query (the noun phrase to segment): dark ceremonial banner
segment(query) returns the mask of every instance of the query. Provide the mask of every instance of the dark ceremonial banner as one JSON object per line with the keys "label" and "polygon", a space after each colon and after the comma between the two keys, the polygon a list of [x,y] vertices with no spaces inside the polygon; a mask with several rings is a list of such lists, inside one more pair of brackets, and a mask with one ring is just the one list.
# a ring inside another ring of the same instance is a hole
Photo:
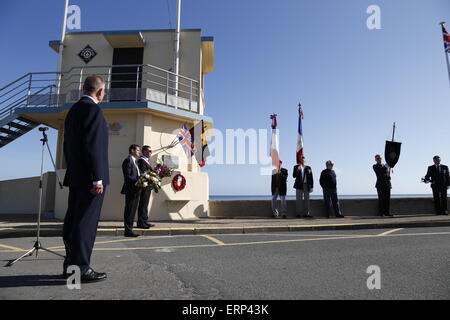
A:
{"label": "dark ceremonial banner", "polygon": [[401,151],[401,143],[399,142],[386,141],[385,152],[385,160],[389,167],[392,168],[396,165],[399,160],[400,155]]}

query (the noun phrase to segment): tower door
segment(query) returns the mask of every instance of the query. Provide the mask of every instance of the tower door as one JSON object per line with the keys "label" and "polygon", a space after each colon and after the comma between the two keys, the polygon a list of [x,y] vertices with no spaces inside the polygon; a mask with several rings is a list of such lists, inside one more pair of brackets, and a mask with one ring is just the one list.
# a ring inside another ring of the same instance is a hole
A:
{"label": "tower door", "polygon": [[111,73],[111,84],[110,101],[140,101],[141,97],[142,77],[142,67],[133,66],[123,67],[119,67],[119,65],[143,65],[143,48],[114,48],[113,57],[113,66]]}

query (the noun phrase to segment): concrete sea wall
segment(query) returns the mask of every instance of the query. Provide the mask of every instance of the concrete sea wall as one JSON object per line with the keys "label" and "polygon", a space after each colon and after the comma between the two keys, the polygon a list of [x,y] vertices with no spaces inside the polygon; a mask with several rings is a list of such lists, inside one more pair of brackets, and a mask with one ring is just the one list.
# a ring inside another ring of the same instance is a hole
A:
{"label": "concrete sea wall", "polygon": [[[0,181],[0,214],[34,214],[38,213],[39,195],[39,176],[30,178]],[[271,200],[209,200],[208,217],[219,218],[260,217],[271,217]],[[395,215],[435,215],[433,200],[430,194],[430,197],[404,198],[391,198],[391,212]],[[363,217],[378,216],[378,199],[340,199],[342,213],[346,216],[359,216]],[[51,217],[55,214],[55,209],[67,204],[61,202],[62,197],[55,197],[56,177],[54,171],[44,174],[43,181],[43,200],[42,209],[44,216]],[[326,212],[323,200],[313,199],[311,203],[311,214],[316,217],[326,217]],[[102,220],[122,220],[121,214],[113,215],[108,213],[112,207],[106,204],[102,213]],[[295,200],[287,200],[288,216],[296,216]],[[122,213],[124,198],[117,196],[114,204],[117,212]],[[173,206],[173,211],[192,210],[184,203],[177,203],[177,206]],[[169,216],[156,216],[150,210],[150,219],[154,221],[167,220]],[[63,215],[56,213],[56,218],[63,219]],[[201,216],[193,212],[192,218]],[[60,208],[61,213],[66,211],[64,206],[64,210]],[[115,195],[120,192],[116,189]],[[158,193],[157,197],[162,198]]]}

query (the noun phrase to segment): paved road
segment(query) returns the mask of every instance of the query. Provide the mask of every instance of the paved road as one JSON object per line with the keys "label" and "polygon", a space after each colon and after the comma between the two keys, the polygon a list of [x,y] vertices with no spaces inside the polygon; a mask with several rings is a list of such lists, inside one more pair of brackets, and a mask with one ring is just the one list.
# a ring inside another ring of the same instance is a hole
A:
{"label": "paved road", "polygon": [[[38,258],[28,258],[9,268],[0,266],[0,299],[271,299],[450,299],[450,228],[424,228],[284,233],[196,236],[144,237],[134,239],[111,237],[98,237],[91,265],[98,271],[107,272],[108,281],[82,285],[81,290],[68,290],[65,280],[60,278],[62,260],[42,251]],[[0,262],[3,266],[8,260],[22,254],[19,250],[31,247],[34,241],[32,237],[0,240]],[[368,290],[367,279],[372,275],[367,273],[367,268],[373,265],[380,267],[381,289]],[[42,238],[42,244],[63,253],[61,238]]]}

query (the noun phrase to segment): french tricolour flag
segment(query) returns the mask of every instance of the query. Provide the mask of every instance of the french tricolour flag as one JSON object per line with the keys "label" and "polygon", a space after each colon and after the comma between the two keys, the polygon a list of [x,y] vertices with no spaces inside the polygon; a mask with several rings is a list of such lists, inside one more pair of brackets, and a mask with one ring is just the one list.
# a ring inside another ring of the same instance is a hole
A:
{"label": "french tricolour flag", "polygon": [[302,127],[303,111],[302,112],[301,104],[299,104],[299,115],[298,126],[297,145],[297,164],[299,163],[304,154],[304,150],[303,135]]}

